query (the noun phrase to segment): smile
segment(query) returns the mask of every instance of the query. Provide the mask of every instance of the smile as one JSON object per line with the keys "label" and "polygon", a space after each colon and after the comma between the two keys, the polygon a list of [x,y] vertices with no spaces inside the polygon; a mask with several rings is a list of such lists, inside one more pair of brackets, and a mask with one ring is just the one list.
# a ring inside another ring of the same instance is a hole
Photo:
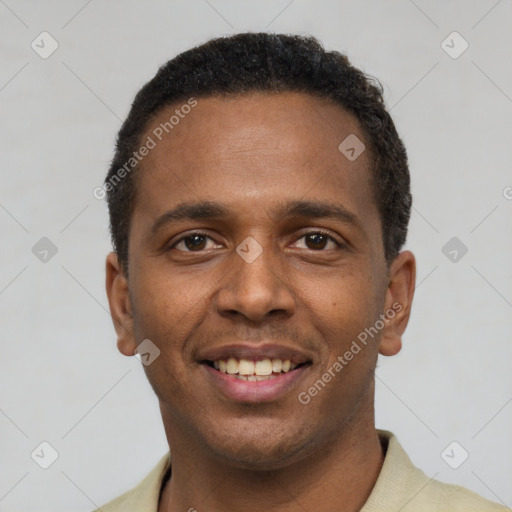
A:
{"label": "smile", "polygon": [[259,381],[270,380],[295,369],[300,365],[293,363],[288,359],[270,358],[265,358],[258,360],[252,360],[243,358],[239,359],[234,357],[207,362],[208,365],[225,374],[230,375],[240,380],[251,381]]}
{"label": "smile", "polygon": [[295,346],[289,345],[279,345],[266,342],[252,343],[234,343],[217,346],[210,346],[198,352],[194,358],[201,368],[207,383],[205,389],[206,393],[220,393],[221,398],[240,403],[267,403],[285,399],[292,390],[296,390],[304,377],[310,373],[314,361],[312,355]]}

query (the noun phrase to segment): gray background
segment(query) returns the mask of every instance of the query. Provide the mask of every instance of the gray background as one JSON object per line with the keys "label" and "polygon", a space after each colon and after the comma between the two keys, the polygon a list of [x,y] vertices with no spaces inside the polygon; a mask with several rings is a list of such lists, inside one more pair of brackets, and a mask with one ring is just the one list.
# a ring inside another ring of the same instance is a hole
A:
{"label": "gray background", "polygon": [[[104,257],[110,248],[105,201],[95,199],[91,191],[101,183],[112,155],[115,136],[137,90],[154,74],[158,66],[179,52],[215,36],[249,30],[314,34],[329,48],[346,52],[354,63],[383,82],[385,98],[409,152],[415,202],[407,246],[418,258],[418,284],[413,312],[400,355],[381,359],[377,372],[377,425],[396,434],[414,462],[432,477],[465,486],[493,500],[512,505],[512,446],[511,325],[512,301],[512,187],[512,67],[511,0],[453,1],[245,1],[224,0],[156,1],[0,1],[1,46],[0,89],[1,114],[0,271],[1,370],[0,375],[0,511],[88,511],[137,483],[167,450],[157,404],[137,359],[118,354],[104,290]],[[60,456],[47,470],[40,468],[29,454],[43,441],[49,442]],[[40,32],[47,30],[60,46],[45,60],[31,48],[32,41],[42,46]],[[441,250],[455,236],[469,249],[454,263]],[[460,462],[462,451],[457,446],[444,460],[440,453],[455,440],[470,456],[457,470],[446,464]],[[56,255],[41,253],[31,249],[44,236],[57,247]],[[457,59],[447,54],[460,51],[463,41],[455,36],[441,43],[456,30],[470,45]]]}

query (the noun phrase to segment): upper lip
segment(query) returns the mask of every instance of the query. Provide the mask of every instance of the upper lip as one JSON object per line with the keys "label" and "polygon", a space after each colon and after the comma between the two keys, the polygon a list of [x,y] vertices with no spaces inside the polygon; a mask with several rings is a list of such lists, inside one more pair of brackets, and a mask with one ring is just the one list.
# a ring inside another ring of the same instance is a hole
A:
{"label": "upper lip", "polygon": [[200,352],[198,359],[199,362],[226,360],[231,357],[239,359],[255,360],[256,361],[264,359],[275,359],[288,360],[297,365],[311,362],[312,358],[300,350],[295,347],[288,347],[284,345],[280,345],[264,343],[252,344],[245,344],[240,343],[208,348]]}

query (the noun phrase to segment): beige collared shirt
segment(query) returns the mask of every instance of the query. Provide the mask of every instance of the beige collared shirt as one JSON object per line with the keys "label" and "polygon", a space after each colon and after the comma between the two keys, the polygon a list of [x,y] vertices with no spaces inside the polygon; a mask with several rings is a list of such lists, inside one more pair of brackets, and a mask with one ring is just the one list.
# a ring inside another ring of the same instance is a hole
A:
{"label": "beige collared shirt", "polygon": [[[443,483],[429,478],[419,469],[414,466],[394,435],[390,432],[378,430],[379,436],[387,447],[384,463],[376,483],[367,501],[360,512],[506,512],[512,510],[489,501],[462,487]],[[170,464],[170,455],[168,452],[139,485],[100,508],[102,512],[157,512],[162,481]]]}

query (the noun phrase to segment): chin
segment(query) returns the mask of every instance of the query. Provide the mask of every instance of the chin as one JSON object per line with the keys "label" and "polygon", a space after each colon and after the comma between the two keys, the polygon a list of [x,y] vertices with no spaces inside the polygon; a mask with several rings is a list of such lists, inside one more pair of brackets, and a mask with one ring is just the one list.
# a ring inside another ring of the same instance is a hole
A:
{"label": "chin", "polygon": [[252,426],[244,428],[239,427],[228,431],[219,432],[214,438],[210,435],[206,442],[214,453],[216,457],[222,459],[224,463],[240,469],[263,471],[277,470],[299,461],[306,456],[310,450],[311,446],[306,432],[301,432],[297,430],[288,430],[280,428],[264,427],[256,428]]}

